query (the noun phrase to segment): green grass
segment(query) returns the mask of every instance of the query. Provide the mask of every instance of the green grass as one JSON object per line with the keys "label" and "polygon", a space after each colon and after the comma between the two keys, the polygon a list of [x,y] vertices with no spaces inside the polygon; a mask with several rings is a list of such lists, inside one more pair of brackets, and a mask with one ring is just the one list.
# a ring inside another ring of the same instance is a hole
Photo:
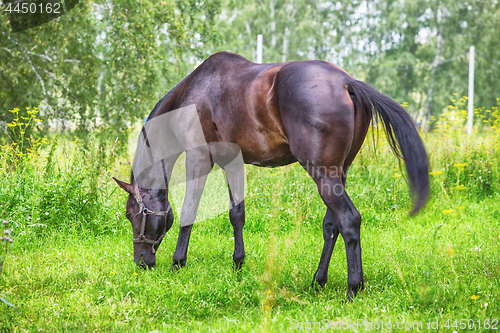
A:
{"label": "green grass", "polygon": [[[361,241],[366,289],[351,303],[346,303],[347,270],[343,240],[339,237],[331,261],[327,286],[318,293],[309,287],[323,246],[321,226],[325,208],[312,181],[298,165],[275,169],[262,169],[247,166],[246,222],[244,236],[247,257],[242,272],[232,272],[232,229],[226,213],[195,224],[190,243],[187,266],[178,272],[169,272],[177,237],[179,216],[160,247],[156,268],[150,271],[140,270],[132,261],[131,227],[124,216],[125,195],[111,181],[111,174],[127,178],[128,166],[124,157],[119,158],[113,171],[101,169],[97,175],[93,164],[81,163],[82,157],[69,148],[60,151],[59,166],[50,180],[42,178],[43,170],[33,166],[30,172],[0,176],[0,202],[6,202],[6,215],[13,227],[14,242],[5,258],[4,269],[0,277],[0,295],[17,306],[19,313],[0,303],[0,330],[33,331],[99,331],[148,332],[201,331],[256,332],[286,331],[300,322],[330,324],[361,320],[377,323],[390,321],[394,326],[391,331],[405,331],[395,327],[397,322],[422,323],[424,332],[431,322],[439,321],[439,332],[490,331],[483,327],[478,330],[478,320],[500,319],[500,195],[497,163],[490,163],[488,184],[484,176],[486,159],[498,158],[498,153],[490,147],[478,147],[469,142],[443,143],[441,137],[430,135],[427,139],[433,170],[444,171],[432,177],[432,197],[427,207],[414,218],[407,217],[411,206],[407,186],[396,161],[381,138],[376,153],[368,141],[351,169],[347,184],[348,192],[363,217]],[[455,319],[475,319],[475,330],[461,330],[451,326]],[[43,215],[47,207],[53,207],[54,215],[40,227],[30,220]],[[92,180],[98,184],[96,193],[89,196]],[[353,327],[351,331],[368,331],[365,326]],[[52,189],[54,199],[48,200],[47,189]],[[443,327],[449,318],[450,328]]]}

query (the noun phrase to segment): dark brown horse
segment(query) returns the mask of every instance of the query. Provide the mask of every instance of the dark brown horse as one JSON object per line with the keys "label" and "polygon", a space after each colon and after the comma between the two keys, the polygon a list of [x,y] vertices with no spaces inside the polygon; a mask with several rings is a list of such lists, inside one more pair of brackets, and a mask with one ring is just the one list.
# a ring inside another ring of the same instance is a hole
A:
{"label": "dark brown horse", "polygon": [[[391,147],[398,156],[404,159],[414,205],[412,213],[419,211],[425,204],[429,195],[428,156],[411,117],[399,104],[363,82],[356,80],[338,66],[325,61],[301,61],[273,64],[256,64],[236,54],[221,52],[211,56],[178,84],[159,101],[150,115],[150,120],[176,109],[195,104],[204,134],[207,143],[230,142],[240,147],[244,162],[265,167],[275,167],[299,162],[312,177],[327,208],[323,223],[324,246],[313,283],[322,287],[326,284],[329,264],[335,243],[340,232],[345,242],[348,268],[348,298],[352,299],[364,286],[361,257],[360,236],[361,216],[344,190],[348,170],[363,143],[373,116],[378,117],[386,132]],[[134,231],[134,259],[137,264],[154,265],[156,248],[172,224],[174,219],[168,199],[168,189],[157,190],[137,187],[132,176],[132,184],[116,181],[129,195],[126,210]],[[242,232],[245,221],[244,201],[230,208],[229,217],[234,230],[235,247],[233,257],[236,269],[240,267],[245,257]],[[181,225],[177,246],[173,258],[173,269],[186,265],[188,244],[192,225]],[[206,155],[194,150],[186,152],[186,160],[192,162],[194,167],[187,171],[193,178],[209,171],[196,167],[197,160],[210,158],[208,162],[211,167],[217,162],[210,150]],[[162,162],[166,184],[178,155]]]}

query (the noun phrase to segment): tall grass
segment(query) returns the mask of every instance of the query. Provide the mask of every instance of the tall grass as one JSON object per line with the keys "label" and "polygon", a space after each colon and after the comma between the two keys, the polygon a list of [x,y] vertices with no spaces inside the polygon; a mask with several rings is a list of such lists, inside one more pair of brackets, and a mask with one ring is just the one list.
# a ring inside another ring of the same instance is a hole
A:
{"label": "tall grass", "polygon": [[[174,274],[169,269],[177,236],[178,218],[164,240],[158,254],[157,269],[142,272],[132,261],[131,229],[124,216],[125,196],[110,179],[111,175],[127,178],[130,167],[127,157],[106,151],[91,139],[88,143],[73,142],[59,135],[50,136],[35,150],[18,160],[15,169],[9,159],[13,146],[3,147],[0,154],[0,210],[4,210],[14,241],[9,248],[0,280],[0,296],[17,306],[19,313],[0,302],[0,330],[95,331],[285,331],[301,323],[319,322],[333,330],[335,324],[358,320],[421,323],[439,322],[440,331],[454,331],[453,319],[476,319],[474,331],[486,331],[484,320],[500,319],[500,269],[500,165],[500,116],[498,108],[476,110],[478,118],[472,138],[464,135],[466,99],[456,99],[434,124],[435,132],[422,134],[430,156],[432,196],[428,206],[415,218],[407,218],[411,205],[404,172],[380,133],[374,128],[375,145],[370,135],[350,170],[347,180],[347,192],[363,216],[362,241],[366,290],[352,303],[344,303],[347,277],[344,245],[340,237],[331,261],[328,285],[319,293],[309,288],[322,248],[322,219],[326,209],[313,182],[300,166],[294,165],[276,169],[265,169],[247,166],[246,226],[244,234],[247,256],[243,270],[237,274],[231,272],[232,232],[226,213],[194,225],[186,268]],[[361,325],[352,331],[367,331]],[[484,325],[479,330],[477,319]]]}

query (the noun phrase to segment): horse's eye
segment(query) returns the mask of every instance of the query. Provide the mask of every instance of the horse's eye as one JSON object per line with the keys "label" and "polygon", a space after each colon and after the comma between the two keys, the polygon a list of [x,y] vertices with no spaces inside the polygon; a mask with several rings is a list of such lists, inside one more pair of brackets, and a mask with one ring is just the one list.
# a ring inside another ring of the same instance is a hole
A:
{"label": "horse's eye", "polygon": [[132,214],[129,212],[128,213],[127,211],[126,216],[129,220]]}

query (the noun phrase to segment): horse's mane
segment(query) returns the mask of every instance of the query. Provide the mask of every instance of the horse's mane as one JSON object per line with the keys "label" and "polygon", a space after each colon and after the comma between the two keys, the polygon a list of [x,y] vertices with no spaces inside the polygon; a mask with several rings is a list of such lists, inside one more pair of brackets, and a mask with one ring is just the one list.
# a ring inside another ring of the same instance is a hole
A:
{"label": "horse's mane", "polygon": [[190,74],[188,74],[178,83],[170,90],[158,101],[153,109],[149,115],[147,119],[148,121],[154,118],[165,102],[175,91],[186,79]]}
{"label": "horse's mane", "polygon": [[[147,121],[148,121],[154,118],[163,105],[166,101],[176,90],[186,79],[189,75],[188,73],[179,83],[178,83],[163,96],[156,104],[153,109],[148,116]],[[134,184],[134,177],[132,169],[131,171],[130,180],[131,184]],[[141,130],[141,133],[144,128],[144,126]]]}

